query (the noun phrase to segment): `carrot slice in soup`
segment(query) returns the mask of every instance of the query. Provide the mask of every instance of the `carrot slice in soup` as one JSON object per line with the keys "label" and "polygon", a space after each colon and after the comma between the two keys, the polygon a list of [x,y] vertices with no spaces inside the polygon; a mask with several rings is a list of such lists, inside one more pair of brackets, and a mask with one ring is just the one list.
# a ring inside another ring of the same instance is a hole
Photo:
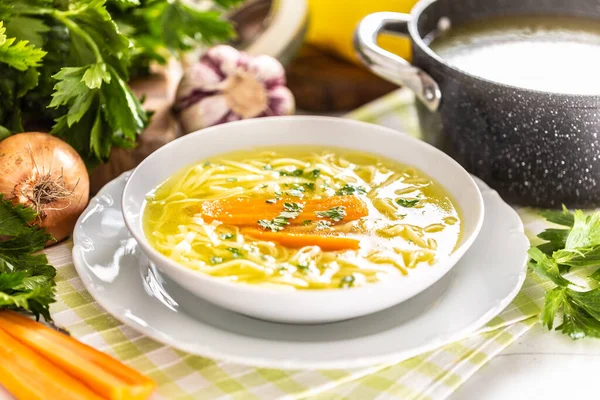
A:
{"label": "carrot slice in soup", "polygon": [[297,225],[308,219],[316,219],[315,211],[327,211],[334,207],[343,206],[346,214],[341,221],[334,221],[334,223],[343,223],[361,218],[368,215],[368,210],[365,204],[356,196],[334,196],[321,199],[302,200],[295,198],[282,199],[273,204],[267,203],[265,199],[249,198],[230,198],[204,201],[198,210],[192,210],[200,214],[205,221],[210,222],[216,220],[228,225],[247,226],[256,225],[258,220],[266,219],[270,220],[278,216],[283,210],[284,202],[294,202],[303,206],[302,210],[297,217],[289,221],[290,225]]}
{"label": "carrot slice in soup", "polygon": [[273,232],[250,228],[245,228],[241,230],[242,234],[248,235],[258,239],[275,242],[289,248],[299,248],[307,246],[318,246],[325,251],[352,250],[359,249],[359,240],[343,236],[326,235],[322,235],[314,233],[280,232]]}

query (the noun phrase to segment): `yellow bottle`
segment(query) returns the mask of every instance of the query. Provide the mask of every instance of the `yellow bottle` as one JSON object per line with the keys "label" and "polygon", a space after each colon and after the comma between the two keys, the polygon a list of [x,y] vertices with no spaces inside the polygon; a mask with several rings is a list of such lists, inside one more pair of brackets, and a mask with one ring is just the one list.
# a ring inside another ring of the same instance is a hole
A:
{"label": "yellow bottle", "polygon": [[[308,43],[351,61],[358,63],[353,46],[353,32],[360,19],[368,14],[380,11],[390,11],[408,13],[418,0],[309,0],[309,28],[307,34]],[[379,45],[386,49],[407,59],[411,57],[410,43],[408,39],[389,35],[382,35],[379,39]]]}

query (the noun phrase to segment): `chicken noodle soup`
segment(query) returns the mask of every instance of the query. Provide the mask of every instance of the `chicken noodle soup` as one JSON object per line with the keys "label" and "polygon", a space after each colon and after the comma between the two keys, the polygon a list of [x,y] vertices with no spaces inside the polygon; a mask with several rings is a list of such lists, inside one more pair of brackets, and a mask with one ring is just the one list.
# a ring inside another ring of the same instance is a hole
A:
{"label": "chicken noodle soup", "polygon": [[166,256],[190,268],[211,276],[237,282],[303,289],[347,288],[380,281],[395,276],[407,275],[411,269],[426,267],[451,253],[459,241],[461,226],[458,210],[442,186],[418,170],[376,155],[340,149],[327,149],[295,146],[229,153],[188,167],[168,179],[147,196],[144,214],[145,233],[152,246]]}

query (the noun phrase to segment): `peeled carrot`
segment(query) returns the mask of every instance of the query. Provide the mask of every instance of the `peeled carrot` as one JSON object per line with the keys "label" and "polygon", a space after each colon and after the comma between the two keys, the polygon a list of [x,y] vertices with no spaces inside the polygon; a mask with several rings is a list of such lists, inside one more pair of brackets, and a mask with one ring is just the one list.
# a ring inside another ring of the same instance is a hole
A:
{"label": "peeled carrot", "polygon": [[341,206],[345,208],[346,215],[340,223],[354,220],[368,215],[368,210],[366,206],[357,196],[334,196],[321,199],[302,200],[295,198],[282,199],[273,204],[267,203],[265,199],[249,198],[230,198],[214,200],[207,200],[203,202],[200,209],[194,211],[201,214],[203,219],[208,222],[216,220],[229,225],[245,226],[256,225],[258,220],[265,219],[270,220],[278,216],[283,210],[284,202],[294,202],[302,205],[303,209],[295,219],[289,221],[291,225],[301,224],[305,220],[312,220],[317,219],[315,212],[320,211],[327,211],[334,207]]}
{"label": "peeled carrot", "polygon": [[3,329],[0,329],[0,384],[6,388],[10,393],[18,399],[37,400],[49,399],[49,398],[65,400],[100,400],[104,397],[99,396],[75,378],[53,364],[44,357],[14,338]]}
{"label": "peeled carrot", "polygon": [[0,312],[0,328],[11,335],[21,343],[44,357],[54,364],[53,369],[62,369],[86,385],[92,390],[103,398],[110,399],[147,399],[155,389],[155,383],[135,370],[121,363],[108,355],[19,314],[11,312]]}
{"label": "peeled carrot", "polygon": [[325,235],[321,235],[313,233],[282,232],[273,232],[250,228],[245,228],[240,231],[244,234],[257,238],[278,243],[289,248],[299,248],[307,246],[318,246],[325,251],[333,251],[353,249],[359,249],[359,240],[343,236]]}

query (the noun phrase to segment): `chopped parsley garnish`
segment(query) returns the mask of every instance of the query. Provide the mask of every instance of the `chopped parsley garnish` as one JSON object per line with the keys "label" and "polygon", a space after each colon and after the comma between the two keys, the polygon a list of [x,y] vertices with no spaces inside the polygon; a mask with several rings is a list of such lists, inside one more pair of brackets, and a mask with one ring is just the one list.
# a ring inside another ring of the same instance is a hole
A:
{"label": "chopped parsley garnish", "polygon": [[269,164],[265,164],[267,165],[263,166],[263,170],[272,170],[272,166]]}
{"label": "chopped parsley garnish", "polygon": [[339,287],[342,288],[348,288],[353,286],[355,281],[355,277],[352,275],[346,275],[348,276],[344,276],[340,281],[340,283]]}
{"label": "chopped parsley garnish", "polygon": [[315,187],[315,184],[311,182],[312,183],[302,183],[301,186],[308,190],[314,191]]}
{"label": "chopped parsley garnish", "polygon": [[336,195],[342,196],[346,195],[361,194],[366,194],[367,192],[365,188],[361,186],[355,186],[350,184],[346,184],[341,188],[336,191]]}
{"label": "chopped parsley garnish", "polygon": [[419,199],[408,200],[408,199],[399,198],[395,200],[397,204],[403,207],[410,208],[415,206],[419,201]]}
{"label": "chopped parsley garnish", "polygon": [[282,273],[288,270],[288,267],[285,265],[279,265],[277,268],[277,272]]}
{"label": "chopped parsley garnish", "polygon": [[210,260],[210,263],[214,265],[215,264],[219,264],[223,262],[223,258],[222,257],[212,256]]}
{"label": "chopped parsley garnish", "polygon": [[345,207],[343,206],[336,206],[327,211],[316,211],[315,214],[319,217],[326,218],[330,218],[332,221],[337,222],[341,221],[346,215]]}
{"label": "chopped parsley garnish", "polygon": [[237,237],[233,234],[229,233],[222,233],[224,234],[220,234],[219,238],[222,240],[236,239],[234,238]]}
{"label": "chopped parsley garnish", "polygon": [[303,226],[306,226],[311,224],[312,222],[312,220],[304,220],[302,223]]}
{"label": "chopped parsley garnish", "polygon": [[231,252],[234,259],[235,258],[243,258],[243,255],[239,248],[229,247],[226,249]]}
{"label": "chopped parsley garnish", "polygon": [[307,263],[299,263],[297,266],[298,271],[304,272],[308,271],[309,267],[309,264]]}
{"label": "chopped parsley garnish", "polygon": [[306,174],[308,178],[313,179],[317,179],[320,175],[320,169],[314,169]]}
{"label": "chopped parsley garnish", "polygon": [[267,230],[275,232],[282,230],[284,226],[289,224],[289,220],[296,218],[302,210],[303,206],[302,204],[294,202],[285,202],[284,205],[283,210],[278,216],[271,220],[267,220],[263,219],[258,221],[258,225]]}
{"label": "chopped parsley garnish", "polygon": [[229,182],[237,182],[238,180],[237,178],[231,177],[229,178],[227,178],[226,181]]}
{"label": "chopped parsley garnish", "polygon": [[275,191],[274,194],[276,197],[280,197],[282,194],[282,192],[280,191]]}
{"label": "chopped parsley garnish", "polygon": [[303,205],[299,203],[293,202],[285,202],[284,205],[284,210],[287,211],[298,212],[302,210],[303,209]]}
{"label": "chopped parsley garnish", "polygon": [[304,196],[305,188],[304,186],[296,184],[294,184],[292,189],[287,193],[292,196],[301,198]]}
{"label": "chopped parsley garnish", "polygon": [[282,230],[284,225],[285,225],[289,222],[283,220],[283,223],[276,218],[272,220],[263,219],[257,221],[259,226],[265,229],[265,230],[269,230],[275,232]]}
{"label": "chopped parsley garnish", "polygon": [[265,201],[267,204],[275,204],[277,201],[277,199],[269,199]]}
{"label": "chopped parsley garnish", "polygon": [[323,220],[318,220],[316,226],[316,230],[323,230],[328,229],[332,226],[331,222]]}
{"label": "chopped parsley garnish", "polygon": [[280,176],[293,176],[298,177],[303,175],[304,171],[305,170],[299,169],[295,169],[292,171],[287,172],[289,171],[282,170],[278,171],[280,174]]}
{"label": "chopped parsley garnish", "polygon": [[203,166],[204,167],[206,167],[211,166],[211,162],[208,161],[204,163]]}

